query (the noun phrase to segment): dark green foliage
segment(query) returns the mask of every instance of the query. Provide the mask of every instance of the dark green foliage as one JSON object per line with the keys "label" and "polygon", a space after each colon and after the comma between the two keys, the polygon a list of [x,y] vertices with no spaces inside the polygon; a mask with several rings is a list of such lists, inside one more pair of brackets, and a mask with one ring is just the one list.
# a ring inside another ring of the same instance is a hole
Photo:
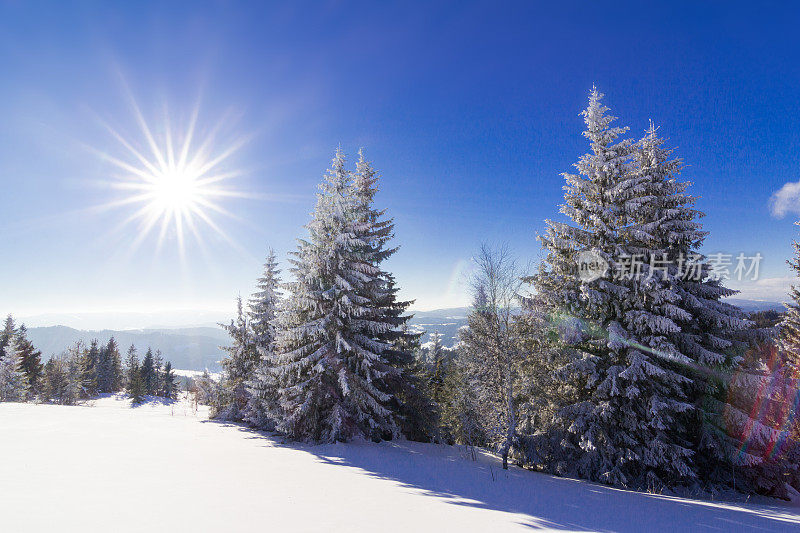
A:
{"label": "dark green foliage", "polygon": [[16,335],[16,344],[18,354],[21,360],[20,365],[25,374],[28,387],[28,399],[34,398],[40,392],[43,370],[43,366],[41,362],[41,351],[37,350],[26,336],[27,331],[24,325],[20,325]]}
{"label": "dark green foliage", "polygon": [[14,320],[10,313],[6,318],[4,322],[4,327],[2,331],[0,331],[0,358],[2,358],[4,353],[5,349],[13,339],[16,334],[17,329],[15,325]]}
{"label": "dark green foliage", "polygon": [[127,391],[132,400],[132,404],[138,404],[143,401],[145,392],[141,372],[141,368],[135,347],[131,345],[126,360],[126,365]]}
{"label": "dark green foliage", "polygon": [[142,362],[140,371],[143,389],[145,395],[153,396],[157,394],[158,371],[155,367],[154,362],[154,357],[151,349],[149,347]]}
{"label": "dark green foliage", "polygon": [[427,352],[426,362],[429,368],[428,373],[428,382],[427,386],[430,396],[434,403],[440,406],[446,402],[445,393],[445,379],[449,365],[449,361],[441,342],[442,335],[436,331],[431,334],[431,345]]}
{"label": "dark green foliage", "polygon": [[163,374],[161,374],[161,382],[162,388],[160,391],[159,395],[169,399],[177,399],[178,387],[176,379],[171,363],[168,360],[164,366]]}
{"label": "dark green foliage", "polygon": [[777,327],[787,314],[772,310],[766,310],[764,311],[754,312],[750,314],[749,318],[754,324],[756,328],[763,329],[769,329]]}
{"label": "dark green foliage", "polygon": [[153,355],[153,365],[154,369],[153,384],[153,394],[161,396],[165,385],[163,380],[162,367],[164,366],[162,354],[161,354],[160,350],[156,350]]}
{"label": "dark green foliage", "polygon": [[420,353],[419,339],[422,334],[413,334],[409,332],[408,327],[405,323],[401,329],[402,336],[397,339],[395,343],[400,353],[413,355],[401,365],[405,378],[402,382],[396,396],[399,403],[399,421],[402,433],[410,440],[422,442],[429,442],[438,439],[440,434],[439,425],[440,421],[438,408],[431,399],[428,391],[429,375],[427,365],[416,355]]}
{"label": "dark green foliage", "polygon": [[82,352],[82,361],[83,383],[86,397],[94,397],[98,392],[98,368],[100,360],[100,350],[97,339],[92,340],[88,349]]}
{"label": "dark green foliage", "polygon": [[122,369],[121,358],[118,347],[113,336],[108,342],[106,346],[100,349],[98,365],[97,366],[97,382],[98,392],[103,393],[119,392],[123,387],[124,378]]}
{"label": "dark green foliage", "polygon": [[480,401],[478,397],[478,385],[470,375],[469,369],[459,349],[451,361],[444,376],[442,391],[442,403],[440,404],[442,429],[455,443],[470,446],[488,446],[489,440],[486,431],[481,422],[480,411]]}
{"label": "dark green foliage", "polygon": [[53,357],[45,364],[41,382],[41,397],[46,401],[64,405],[74,405],[83,397],[85,392],[83,384],[83,366],[81,360],[82,345],[78,343],[60,356]]}
{"label": "dark green foliage", "polygon": [[260,358],[247,317],[243,309],[241,297],[237,301],[237,318],[228,325],[220,324],[230,335],[232,342],[231,346],[221,347],[229,354],[222,360],[223,376],[221,383],[222,389],[218,398],[218,405],[212,405],[211,416],[227,420],[242,421],[245,415],[247,406],[252,397],[246,385],[253,377]]}

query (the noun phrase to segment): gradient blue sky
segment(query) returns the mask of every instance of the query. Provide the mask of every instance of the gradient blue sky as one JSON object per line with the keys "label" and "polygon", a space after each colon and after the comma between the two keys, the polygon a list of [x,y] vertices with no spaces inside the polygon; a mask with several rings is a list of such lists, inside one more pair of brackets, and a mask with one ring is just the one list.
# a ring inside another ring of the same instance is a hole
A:
{"label": "gradient blue sky", "polygon": [[[406,296],[424,310],[467,303],[462,279],[479,243],[506,241],[524,262],[541,258],[536,233],[543,230],[543,218],[556,216],[563,181],[561,177],[587,148],[579,115],[593,82],[607,95],[606,103],[638,137],[652,117],[687,165],[682,177],[692,181],[710,234],[705,251],[763,253],[762,281],[745,287],[744,297],[779,298],[791,280],[784,262],[790,255],[800,187],[783,189],[784,217],[771,214],[770,199],[781,187],[800,181],[800,11],[782,3],[689,2],[647,3],[361,2],[280,3],[212,2],[0,2],[0,311],[24,315],[50,311],[179,309],[232,309],[236,293],[249,294],[268,246],[284,257],[304,230],[319,181],[337,144],[352,156],[362,146],[384,177],[378,201],[395,217],[398,253],[390,264]],[[90,209],[119,197],[107,184],[114,169],[85,146],[123,157],[126,153],[99,121],[105,121],[134,143],[143,144],[127,94],[129,90],[156,131],[162,127],[166,108],[174,125],[181,126],[199,100],[201,131],[228,115],[219,148],[245,134],[251,140],[226,163],[247,173],[229,185],[258,197],[224,201],[240,220],[214,217],[238,246],[205,231],[205,252],[189,240],[184,265],[179,261],[174,234],[157,253],[155,235],[130,252],[138,229],[110,232],[132,209]]]}

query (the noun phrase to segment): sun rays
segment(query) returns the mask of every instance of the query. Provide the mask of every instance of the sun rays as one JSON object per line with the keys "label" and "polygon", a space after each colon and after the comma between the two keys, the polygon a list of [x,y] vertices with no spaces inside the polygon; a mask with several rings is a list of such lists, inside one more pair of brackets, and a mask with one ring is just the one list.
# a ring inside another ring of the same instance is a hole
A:
{"label": "sun rays", "polygon": [[156,237],[156,249],[160,251],[167,242],[174,242],[182,258],[190,238],[205,252],[206,231],[237,249],[237,243],[222,229],[217,218],[237,218],[223,206],[224,200],[232,198],[250,198],[247,194],[229,186],[232,179],[241,176],[242,171],[232,167],[232,157],[247,141],[247,137],[238,137],[233,140],[220,141],[220,130],[229,122],[225,116],[213,127],[201,134],[198,126],[199,106],[195,106],[185,127],[175,129],[171,124],[167,112],[156,128],[149,125],[135,100],[131,96],[130,101],[139,131],[137,136],[127,138],[102,120],[101,122],[117,143],[117,150],[103,151],[92,148],[94,152],[114,168],[106,184],[118,193],[116,198],[101,205],[100,209],[128,209],[128,216],[112,229],[113,233],[121,232],[131,226],[136,227],[128,249],[131,253],[151,237]]}

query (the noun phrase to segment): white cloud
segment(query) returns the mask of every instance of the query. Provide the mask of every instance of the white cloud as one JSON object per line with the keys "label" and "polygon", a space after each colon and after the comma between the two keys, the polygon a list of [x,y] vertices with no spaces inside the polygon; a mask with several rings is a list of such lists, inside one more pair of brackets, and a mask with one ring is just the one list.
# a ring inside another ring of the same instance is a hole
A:
{"label": "white cloud", "polygon": [[790,182],[785,184],[776,192],[772,196],[770,202],[770,208],[772,215],[778,218],[782,218],[789,213],[800,214],[800,181],[796,182]]}
{"label": "white cloud", "polygon": [[792,285],[798,284],[798,278],[790,276],[785,277],[763,278],[755,281],[743,280],[744,281],[730,280],[724,284],[729,287],[741,291],[732,298],[748,299],[759,301],[784,302],[790,299],[789,292]]}

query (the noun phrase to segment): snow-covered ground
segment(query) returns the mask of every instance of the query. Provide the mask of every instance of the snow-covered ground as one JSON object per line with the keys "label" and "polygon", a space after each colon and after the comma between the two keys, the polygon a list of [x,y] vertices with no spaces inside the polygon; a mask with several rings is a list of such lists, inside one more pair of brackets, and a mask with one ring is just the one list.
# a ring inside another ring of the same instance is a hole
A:
{"label": "snow-covered ground", "polygon": [[207,421],[205,409],[195,412],[187,402],[149,403],[133,409],[122,397],[105,397],[79,407],[0,403],[0,531],[406,531],[496,531],[534,529],[626,531],[771,530],[800,530],[800,509],[786,505],[750,505],[688,500],[617,490],[584,482],[551,477],[514,468],[504,473],[494,457],[482,456],[473,462],[461,448],[404,442],[313,446],[282,444],[279,440],[235,425]]}

